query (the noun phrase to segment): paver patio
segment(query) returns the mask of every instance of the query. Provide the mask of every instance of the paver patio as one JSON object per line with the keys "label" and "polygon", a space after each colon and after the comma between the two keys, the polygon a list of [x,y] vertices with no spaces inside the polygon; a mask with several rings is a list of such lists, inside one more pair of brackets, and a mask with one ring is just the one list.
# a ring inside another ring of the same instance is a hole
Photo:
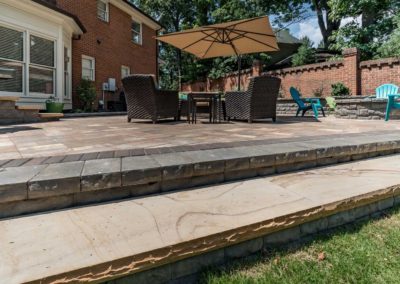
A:
{"label": "paver patio", "polygon": [[92,156],[96,158],[102,152],[102,158],[114,157],[129,149],[146,149],[151,152],[157,153],[157,149],[172,147],[212,144],[217,149],[219,144],[223,142],[225,147],[230,143],[244,142],[249,143],[256,140],[278,141],[303,141],[313,137],[344,137],[343,135],[387,133],[397,133],[400,129],[400,121],[391,121],[387,123],[382,121],[342,120],[331,117],[323,118],[318,122],[310,118],[297,118],[281,117],[276,124],[269,121],[250,124],[238,122],[234,122],[219,124],[205,124],[189,125],[184,122],[165,122],[154,125],[148,122],[126,123],[126,116],[117,116],[113,117],[100,117],[67,119],[57,122],[52,122],[18,125],[0,127],[0,160],[57,156],[52,162],[63,159],[62,155],[81,154],[86,153],[87,157]]}

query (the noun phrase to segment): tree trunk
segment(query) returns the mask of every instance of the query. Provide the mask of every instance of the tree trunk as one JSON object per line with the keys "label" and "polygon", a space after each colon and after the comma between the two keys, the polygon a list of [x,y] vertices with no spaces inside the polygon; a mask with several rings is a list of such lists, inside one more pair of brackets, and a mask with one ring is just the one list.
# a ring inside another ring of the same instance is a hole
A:
{"label": "tree trunk", "polygon": [[[317,16],[318,22],[323,39],[324,47],[326,49],[328,49],[331,43],[330,39],[329,39],[332,35],[334,31],[338,30],[340,26],[340,20],[331,20],[330,17],[329,18],[331,10],[326,0],[313,0],[312,3],[313,1],[314,8],[317,14]],[[324,15],[324,11],[325,13],[325,18]]]}

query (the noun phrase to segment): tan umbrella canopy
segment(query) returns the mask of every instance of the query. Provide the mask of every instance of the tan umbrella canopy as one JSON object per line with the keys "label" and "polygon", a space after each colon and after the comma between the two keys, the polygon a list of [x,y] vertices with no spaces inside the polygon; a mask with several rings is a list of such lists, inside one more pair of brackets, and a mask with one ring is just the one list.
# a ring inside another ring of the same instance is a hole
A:
{"label": "tan umbrella canopy", "polygon": [[240,56],[244,54],[277,51],[279,50],[276,38],[269,21],[268,16],[261,17],[218,24],[197,28],[174,33],[167,34],[157,37],[158,40],[169,44],[184,51],[192,54],[201,59],[220,57],[234,56],[235,55],[239,57],[239,85],[240,83]]}

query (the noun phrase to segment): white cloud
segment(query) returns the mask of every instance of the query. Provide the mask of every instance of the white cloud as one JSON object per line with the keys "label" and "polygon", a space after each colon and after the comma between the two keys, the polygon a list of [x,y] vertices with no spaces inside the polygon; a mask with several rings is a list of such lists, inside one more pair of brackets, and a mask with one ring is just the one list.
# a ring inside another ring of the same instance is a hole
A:
{"label": "white cloud", "polygon": [[360,24],[361,26],[361,16],[360,16],[356,18],[350,17],[344,18],[341,20],[341,24],[340,26],[342,27],[347,24],[354,21],[355,20],[359,26]]}
{"label": "white cloud", "polygon": [[314,44],[314,46],[316,46],[320,43],[322,39],[322,35],[316,18],[312,19],[310,19],[306,21],[299,23],[299,27],[298,31],[296,35],[299,39],[306,36],[311,39],[311,40]]}

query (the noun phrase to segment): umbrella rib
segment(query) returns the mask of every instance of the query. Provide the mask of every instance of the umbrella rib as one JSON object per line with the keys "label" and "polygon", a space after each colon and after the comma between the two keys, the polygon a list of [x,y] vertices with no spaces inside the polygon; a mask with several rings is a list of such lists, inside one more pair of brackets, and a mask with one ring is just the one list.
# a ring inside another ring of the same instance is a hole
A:
{"label": "umbrella rib", "polygon": [[212,41],[210,45],[204,54],[203,53],[202,59],[205,57],[213,45],[214,45],[215,41]]}
{"label": "umbrella rib", "polygon": [[266,43],[264,43],[258,40],[252,38],[247,35],[246,36],[247,32],[245,32],[242,34],[236,30],[232,30],[231,32],[236,34],[238,35],[234,38],[230,40],[232,41],[237,40],[237,39],[245,37],[246,38],[254,41],[261,44],[269,47],[277,51],[280,49],[278,48],[276,48]]}
{"label": "umbrella rib", "polygon": [[266,43],[264,43],[258,40],[252,38],[245,35],[242,36],[244,37],[254,41],[258,43],[269,47],[275,50],[276,51],[280,50],[279,49],[279,48],[274,47]]}
{"label": "umbrella rib", "polygon": [[211,34],[204,33],[203,31],[200,31],[204,34],[206,35],[202,38],[182,48],[182,50],[185,50],[190,47],[204,40],[206,40],[207,37],[211,36],[213,38],[212,36],[215,32]]}
{"label": "umbrella rib", "polygon": [[272,37],[276,37],[276,35],[272,34],[267,34],[255,32],[242,30],[234,28],[232,29],[226,29],[236,33],[242,32],[243,33],[247,33],[245,34],[249,33],[252,34],[265,36]]}
{"label": "umbrella rib", "polygon": [[216,29],[215,28],[207,27],[203,27],[196,30],[190,30],[177,32],[171,33],[166,34],[158,36],[157,38],[159,39],[161,38],[173,36],[180,35],[195,33],[208,31],[212,31]]}

